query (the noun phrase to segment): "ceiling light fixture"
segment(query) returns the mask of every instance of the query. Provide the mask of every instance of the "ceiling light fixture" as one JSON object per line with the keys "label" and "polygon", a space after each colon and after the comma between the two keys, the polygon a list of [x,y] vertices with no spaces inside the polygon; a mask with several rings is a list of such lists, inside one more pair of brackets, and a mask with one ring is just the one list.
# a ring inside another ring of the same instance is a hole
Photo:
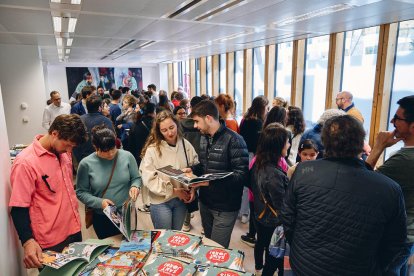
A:
{"label": "ceiling light fixture", "polygon": [[68,47],[72,46],[73,40],[73,38],[68,38],[67,41],[67,45]]}
{"label": "ceiling light fixture", "polygon": [[61,32],[62,30],[62,18],[60,17],[53,17],[53,21],[54,29],[55,32]]}
{"label": "ceiling light fixture", "polygon": [[63,42],[61,37],[56,37],[56,43],[58,47],[62,47]]}
{"label": "ceiling light fixture", "polygon": [[272,23],[276,26],[279,27],[311,19],[317,17],[319,17],[331,14],[337,12],[349,9],[356,7],[355,6],[348,4],[339,4],[327,7],[303,14],[284,19],[280,21]]}
{"label": "ceiling light fixture", "polygon": [[70,54],[70,49],[66,49],[65,52],[65,54]]}
{"label": "ceiling light fixture", "polygon": [[58,54],[61,55],[62,55],[63,51],[63,49],[61,48],[56,49],[58,50]]}
{"label": "ceiling light fixture", "polygon": [[62,1],[58,0],[51,0],[51,2],[56,3],[60,3]]}
{"label": "ceiling light fixture", "polygon": [[68,28],[68,32],[73,33],[75,30],[76,25],[77,21],[77,18],[69,18]]}
{"label": "ceiling light fixture", "polygon": [[76,5],[80,5],[81,4],[81,0],[71,0],[71,4]]}

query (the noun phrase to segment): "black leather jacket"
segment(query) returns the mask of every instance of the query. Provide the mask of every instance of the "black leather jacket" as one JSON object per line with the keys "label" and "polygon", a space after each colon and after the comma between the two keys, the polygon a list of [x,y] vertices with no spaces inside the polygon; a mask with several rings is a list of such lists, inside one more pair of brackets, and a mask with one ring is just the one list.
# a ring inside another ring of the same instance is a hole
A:
{"label": "black leather jacket", "polygon": [[243,186],[248,179],[248,153],[246,144],[241,136],[226,127],[223,123],[213,137],[202,135],[200,142],[199,165],[193,168],[194,173],[198,175],[207,173],[226,172],[233,172],[233,174],[223,179],[211,181],[208,187],[201,187],[199,191],[199,200],[210,209],[217,211],[229,212],[239,210],[241,205],[241,199],[243,190]]}

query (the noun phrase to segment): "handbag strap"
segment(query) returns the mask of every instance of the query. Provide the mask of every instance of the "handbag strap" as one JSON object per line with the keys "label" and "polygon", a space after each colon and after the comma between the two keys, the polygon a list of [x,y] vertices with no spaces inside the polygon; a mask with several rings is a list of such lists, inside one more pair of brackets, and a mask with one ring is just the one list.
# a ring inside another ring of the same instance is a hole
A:
{"label": "handbag strap", "polygon": [[267,208],[269,208],[271,212],[272,212],[275,217],[278,217],[278,213],[271,205],[266,199],[263,194],[261,188],[258,182],[257,185],[258,188],[263,201],[265,203],[265,207],[261,213],[259,214],[258,218],[261,219],[264,215]]}
{"label": "handbag strap", "polygon": [[115,157],[114,164],[113,163],[111,174],[108,182],[101,196],[101,198],[103,198],[111,182],[113,175],[117,162],[118,156],[118,152]]}
{"label": "handbag strap", "polygon": [[184,139],[183,137],[182,142],[183,146],[186,160],[187,164],[187,167],[189,167],[188,157],[187,154],[185,144]]}

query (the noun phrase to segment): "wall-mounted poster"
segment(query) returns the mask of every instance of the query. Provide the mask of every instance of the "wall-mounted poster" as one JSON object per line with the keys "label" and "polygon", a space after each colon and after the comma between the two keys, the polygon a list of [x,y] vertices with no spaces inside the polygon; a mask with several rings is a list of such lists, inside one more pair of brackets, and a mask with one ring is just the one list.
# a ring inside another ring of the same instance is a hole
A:
{"label": "wall-mounted poster", "polygon": [[138,89],[142,89],[142,68],[109,67],[66,67],[66,71],[69,97],[71,97],[75,92],[80,93],[83,87],[88,85],[101,86],[107,91],[112,88],[117,89],[120,87],[128,87],[132,90]]}

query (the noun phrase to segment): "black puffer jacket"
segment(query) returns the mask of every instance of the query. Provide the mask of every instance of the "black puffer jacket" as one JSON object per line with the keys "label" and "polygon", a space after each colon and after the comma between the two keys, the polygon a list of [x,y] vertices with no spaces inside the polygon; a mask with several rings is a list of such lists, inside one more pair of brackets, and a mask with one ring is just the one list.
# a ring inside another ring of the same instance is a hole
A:
{"label": "black puffer jacket", "polygon": [[233,174],[223,179],[211,181],[208,187],[201,187],[199,193],[199,200],[210,209],[217,211],[229,212],[239,210],[241,205],[241,200],[244,184],[248,179],[248,153],[246,144],[241,136],[226,127],[223,123],[212,138],[204,135],[201,137],[199,158],[200,164],[193,168],[194,173],[198,175],[207,173],[226,172],[233,172]]}
{"label": "black puffer jacket", "polygon": [[[285,193],[289,180],[284,172],[280,168],[275,165],[267,165],[258,171],[255,163],[250,172],[250,181],[254,199],[254,215],[257,222],[267,227],[275,227],[281,224],[279,218],[274,215],[268,207],[265,209],[265,204],[263,197],[265,198],[268,203],[275,211],[279,213],[282,205]],[[261,219],[258,218],[263,211],[264,209],[266,211]]]}
{"label": "black puffer jacket", "polygon": [[304,162],[298,165],[289,185],[285,198],[280,217],[284,226],[287,238],[291,245],[290,262],[295,275],[315,275],[319,276],[328,275],[394,275],[389,271],[391,261],[406,249],[405,241],[406,237],[406,220],[404,202],[400,187],[390,179],[365,167],[364,163],[357,159],[336,159],[331,158]]}

